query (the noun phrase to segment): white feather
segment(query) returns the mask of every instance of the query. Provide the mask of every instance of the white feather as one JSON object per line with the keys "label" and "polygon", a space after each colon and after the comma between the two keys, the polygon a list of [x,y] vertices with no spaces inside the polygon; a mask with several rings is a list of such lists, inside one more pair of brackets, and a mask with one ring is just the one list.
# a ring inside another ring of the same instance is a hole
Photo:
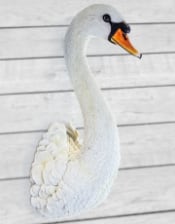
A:
{"label": "white feather", "polygon": [[111,15],[112,19],[119,23],[122,19],[121,16],[111,6],[103,5],[93,5],[80,12],[73,21],[65,37],[65,58],[71,80],[83,114],[85,131],[83,145],[80,142],[77,130],[68,124],[59,123],[55,123],[49,127],[48,131],[43,137],[39,143],[37,148],[31,170],[31,205],[44,215],[54,217],[60,217],[74,215],[78,214],[83,211],[94,207],[101,203],[108,195],[117,172],[120,158],[118,132],[117,131],[116,123],[91,74],[85,56],[85,50],[89,36],[96,36],[107,39],[110,29],[109,25],[102,20],[102,15],[107,13]]}

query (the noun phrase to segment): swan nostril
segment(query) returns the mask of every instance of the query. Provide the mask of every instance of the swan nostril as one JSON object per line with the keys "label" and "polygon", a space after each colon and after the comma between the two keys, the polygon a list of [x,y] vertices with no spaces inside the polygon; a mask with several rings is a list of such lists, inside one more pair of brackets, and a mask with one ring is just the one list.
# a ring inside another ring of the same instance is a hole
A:
{"label": "swan nostril", "polygon": [[126,33],[123,33],[123,36],[126,41],[127,39]]}

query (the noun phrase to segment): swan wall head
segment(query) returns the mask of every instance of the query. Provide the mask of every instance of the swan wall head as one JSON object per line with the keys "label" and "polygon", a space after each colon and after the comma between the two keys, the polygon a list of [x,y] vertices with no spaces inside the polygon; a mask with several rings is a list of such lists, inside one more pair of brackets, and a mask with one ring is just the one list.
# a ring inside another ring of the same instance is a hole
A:
{"label": "swan wall head", "polygon": [[84,121],[84,139],[82,145],[78,137],[78,131],[69,125],[56,122],[48,130],[39,142],[32,165],[30,174],[31,186],[30,192],[31,196],[31,203],[34,208],[42,214],[49,217],[63,217],[76,215],[81,212],[95,207],[104,201],[108,195],[112,186],[118,170],[120,161],[120,149],[118,133],[115,120],[91,74],[85,55],[85,50],[88,37],[93,36],[101,38],[120,45],[133,55],[139,56],[139,53],[133,48],[128,39],[127,34],[130,30],[129,26],[126,24],[121,16],[113,7],[105,5],[93,5],[80,12],[75,18],[71,24],[66,34],[65,41],[65,60],[67,64],[68,72],[81,108]]}
{"label": "swan wall head", "polygon": [[77,26],[76,27],[76,33],[77,31],[76,37],[81,36],[85,38],[94,37],[101,38],[105,40],[107,40],[114,44],[116,44],[120,46],[128,52],[133,55],[139,58],[143,55],[139,53],[133,46],[130,41],[128,37],[128,33],[131,31],[130,27],[124,20],[118,11],[113,7],[109,5],[100,4],[96,4],[88,7],[83,10],[78,14],[77,15],[72,22],[71,27]]}

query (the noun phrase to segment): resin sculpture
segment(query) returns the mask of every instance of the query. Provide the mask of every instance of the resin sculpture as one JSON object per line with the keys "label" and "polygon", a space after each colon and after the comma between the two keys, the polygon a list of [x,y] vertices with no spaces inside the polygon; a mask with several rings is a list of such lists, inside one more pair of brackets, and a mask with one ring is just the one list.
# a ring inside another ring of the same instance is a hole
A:
{"label": "resin sculpture", "polygon": [[127,35],[130,31],[129,25],[125,23],[123,18],[112,6],[104,5],[92,5],[80,12],[73,20],[67,31],[65,38],[65,58],[69,75],[76,95],[78,99],[84,120],[84,140],[80,143],[78,131],[67,123],[55,123],[50,126],[47,132],[40,141],[35,154],[31,169],[31,205],[35,208],[43,215],[51,217],[62,217],[76,215],[83,211],[94,208],[106,199],[116,176],[120,160],[120,154],[119,139],[115,120],[99,89],[96,84],[87,62],[86,53],[87,44],[91,37],[96,37],[104,39],[120,46],[130,53],[141,58],[141,54],[131,45]]}

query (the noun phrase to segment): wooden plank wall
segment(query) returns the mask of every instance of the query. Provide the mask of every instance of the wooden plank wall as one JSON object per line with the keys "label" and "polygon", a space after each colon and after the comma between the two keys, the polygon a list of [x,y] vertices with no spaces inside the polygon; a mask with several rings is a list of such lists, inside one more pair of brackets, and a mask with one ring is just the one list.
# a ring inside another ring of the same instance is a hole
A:
{"label": "wooden plank wall", "polygon": [[[108,199],[99,208],[69,220],[59,220],[59,223],[99,224],[103,223],[134,224],[138,223],[147,224],[152,223],[156,224],[175,223],[175,180],[174,176],[175,170],[175,75],[175,43],[174,39],[175,31],[175,0],[154,0],[150,1],[140,0],[109,0],[106,2],[115,6],[125,17],[126,21],[130,23],[132,27],[131,38],[139,50],[143,52],[143,57],[141,61],[128,55],[120,49],[106,42],[94,39],[89,46],[88,53],[88,61],[104,96],[111,106],[118,122],[121,141],[122,159],[119,175]],[[41,136],[46,130],[49,124],[55,120],[64,119],[72,121],[83,133],[83,123],[78,103],[67,75],[63,52],[63,43],[66,30],[73,16],[80,10],[95,2],[91,0],[67,0],[63,1],[55,0],[0,0],[0,102],[1,108],[0,125],[0,224],[40,224],[57,222],[58,220],[42,218],[31,208],[29,200],[29,171],[36,145]],[[99,0],[98,3],[106,3],[104,0]]]}

